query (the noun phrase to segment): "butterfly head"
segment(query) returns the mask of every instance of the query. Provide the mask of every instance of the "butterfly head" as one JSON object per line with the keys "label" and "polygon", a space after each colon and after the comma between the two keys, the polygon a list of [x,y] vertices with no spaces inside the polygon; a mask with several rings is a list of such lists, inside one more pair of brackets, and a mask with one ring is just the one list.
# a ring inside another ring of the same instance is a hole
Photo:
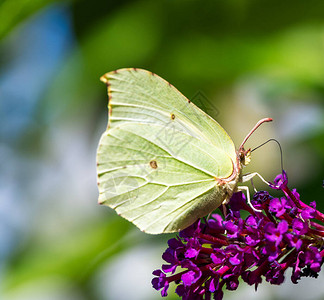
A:
{"label": "butterfly head", "polygon": [[249,164],[251,160],[251,149],[246,150],[243,148],[242,147],[239,151],[238,155],[239,157],[240,164],[241,166],[245,166]]}

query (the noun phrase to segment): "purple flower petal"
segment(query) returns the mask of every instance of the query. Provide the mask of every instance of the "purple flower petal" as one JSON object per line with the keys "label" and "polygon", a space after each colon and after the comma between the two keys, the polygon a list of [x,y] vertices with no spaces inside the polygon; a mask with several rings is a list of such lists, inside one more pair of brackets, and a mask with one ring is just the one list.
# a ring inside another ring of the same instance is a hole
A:
{"label": "purple flower petal", "polygon": [[316,210],[314,208],[310,207],[306,207],[305,209],[304,207],[301,213],[301,216],[304,220],[311,219],[315,218],[316,214]]}
{"label": "purple flower petal", "polygon": [[213,217],[208,220],[208,224],[209,228],[214,230],[215,231],[220,232],[224,232],[223,222],[223,218],[219,215],[218,214],[214,214],[211,216]]}
{"label": "purple flower petal", "polygon": [[223,250],[219,249],[215,249],[214,254],[213,252],[210,256],[213,262],[213,263],[218,265],[223,263],[226,257],[226,256]]}
{"label": "purple flower petal", "polygon": [[157,276],[159,276],[152,279],[152,286],[157,290],[163,289],[161,291],[162,298],[163,297],[167,296],[167,291],[169,287],[169,283],[167,279],[165,274],[160,270],[155,270],[154,272],[153,270],[153,275]]}
{"label": "purple flower petal", "polygon": [[192,238],[190,239],[189,239],[186,246],[185,257],[186,258],[197,258],[198,255],[201,247],[201,245],[197,239],[196,238]]}
{"label": "purple flower petal", "polygon": [[239,284],[238,277],[236,276],[232,276],[231,278],[226,281],[226,285],[228,290],[232,290],[232,291],[237,289]]}
{"label": "purple flower petal", "polygon": [[270,183],[269,186],[274,189],[283,189],[287,187],[288,181],[287,175],[285,171],[283,170],[282,174],[280,174],[274,179],[274,183]]}
{"label": "purple flower petal", "polygon": [[245,221],[246,225],[251,227],[253,228],[257,228],[258,226],[257,217],[253,216],[254,215],[249,215],[246,219]]}
{"label": "purple flower petal", "polygon": [[308,231],[308,225],[306,223],[299,219],[293,219],[292,224],[292,226],[293,232],[297,234],[298,235],[303,235],[307,233]]}
{"label": "purple flower petal", "polygon": [[300,262],[301,264],[300,258],[304,253],[301,251],[300,251],[297,256],[297,257],[294,267],[293,272],[291,277],[291,281],[296,284],[300,278],[301,276],[301,271]]}
{"label": "purple flower petal", "polygon": [[186,287],[185,289],[184,285],[178,285],[175,291],[180,297],[183,297],[186,293]]}
{"label": "purple flower petal", "polygon": [[287,232],[288,230],[288,222],[286,220],[282,220],[278,225],[277,228],[280,234],[283,234]]}
{"label": "purple flower petal", "polygon": [[288,224],[287,221],[283,220],[277,225],[277,228],[272,222],[268,222],[265,226],[264,228],[265,234],[266,239],[271,242],[274,242],[276,246],[276,247],[280,244],[281,240],[282,242],[283,234],[287,232],[288,228]]}
{"label": "purple flower petal", "polygon": [[266,275],[266,280],[272,284],[279,285],[284,282],[285,277],[284,276],[284,270],[278,262],[274,261],[270,266],[270,269],[266,272],[265,277]]}
{"label": "purple flower petal", "polygon": [[219,277],[212,277],[209,282],[209,291],[213,293],[218,289],[219,285]]}
{"label": "purple flower petal", "polygon": [[196,282],[198,279],[195,272],[193,271],[189,271],[185,273],[181,276],[181,278],[183,282],[184,286],[189,286]]}
{"label": "purple flower petal", "polygon": [[231,208],[231,210],[235,211],[239,211],[243,209],[245,207],[246,203],[245,194],[244,196],[243,192],[239,191],[239,192],[234,193],[231,198],[229,204]]}
{"label": "purple flower petal", "polygon": [[202,273],[199,267],[198,267],[191,261],[187,259],[182,261],[181,266],[183,268],[187,268],[188,270],[189,271],[181,275],[181,279],[183,282],[184,286],[189,286],[196,282],[200,277],[201,277]]}
{"label": "purple flower petal", "polygon": [[299,250],[302,245],[302,240],[299,239],[299,236],[291,233],[287,233],[285,236],[285,237],[287,241],[289,246],[293,248],[297,248],[296,249],[298,252]]}
{"label": "purple flower petal", "polygon": [[182,238],[189,238],[197,236],[201,232],[201,228],[200,227],[201,223],[200,219],[185,229],[179,232],[179,236]]}
{"label": "purple flower petal", "polygon": [[174,273],[177,267],[177,265],[171,265],[173,264],[167,265],[168,264],[163,264],[162,266],[162,270],[166,273]]}
{"label": "purple flower petal", "polygon": [[275,213],[276,217],[279,217],[283,215],[286,211],[286,207],[287,201],[286,199],[282,197],[283,198],[277,199],[279,198],[274,198],[270,200],[269,209],[271,212]]}
{"label": "purple flower petal", "polygon": [[317,202],[313,201],[308,205],[314,209],[316,209],[316,203]]}

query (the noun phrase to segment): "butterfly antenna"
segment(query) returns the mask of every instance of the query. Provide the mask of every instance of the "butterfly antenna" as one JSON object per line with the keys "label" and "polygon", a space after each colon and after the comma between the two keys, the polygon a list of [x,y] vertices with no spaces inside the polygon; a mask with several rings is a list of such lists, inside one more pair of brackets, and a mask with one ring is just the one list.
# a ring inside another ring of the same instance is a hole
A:
{"label": "butterfly antenna", "polygon": [[257,123],[247,135],[244,139],[242,143],[239,148],[239,151],[243,149],[244,145],[248,139],[260,125],[266,122],[270,122],[274,120],[271,118],[264,118],[260,120]]}
{"label": "butterfly antenna", "polygon": [[269,142],[272,141],[276,142],[278,146],[280,151],[281,163],[281,168],[282,172],[284,170],[283,165],[283,157],[281,144],[276,139],[272,138],[268,140],[255,148],[250,151],[252,152],[263,146]]}

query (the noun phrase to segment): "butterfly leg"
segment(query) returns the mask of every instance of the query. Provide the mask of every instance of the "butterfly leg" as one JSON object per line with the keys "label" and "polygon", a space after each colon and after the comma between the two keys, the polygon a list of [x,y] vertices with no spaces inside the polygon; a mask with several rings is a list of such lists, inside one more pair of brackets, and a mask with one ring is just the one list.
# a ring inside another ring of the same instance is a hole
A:
{"label": "butterfly leg", "polygon": [[246,186],[238,186],[237,189],[239,191],[245,191],[246,193],[247,202],[250,207],[255,211],[260,212],[261,212],[263,211],[255,208],[254,208],[251,202],[250,197],[249,188]]}
{"label": "butterfly leg", "polygon": [[246,182],[250,180],[254,177],[257,176],[267,185],[269,185],[269,181],[268,183],[259,173],[255,172],[251,173],[245,174],[242,176],[242,182]]}
{"label": "butterfly leg", "polygon": [[251,178],[251,181],[250,179],[252,187],[255,193],[257,192],[257,190],[254,185],[253,178]]}

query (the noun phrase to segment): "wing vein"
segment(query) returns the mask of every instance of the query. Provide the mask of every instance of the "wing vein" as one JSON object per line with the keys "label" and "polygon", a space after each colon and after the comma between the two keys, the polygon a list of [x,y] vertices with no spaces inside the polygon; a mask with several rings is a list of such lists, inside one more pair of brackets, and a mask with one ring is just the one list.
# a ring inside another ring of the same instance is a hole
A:
{"label": "wing vein", "polygon": [[[181,205],[172,210],[167,213],[156,219],[147,226],[147,228],[148,228],[159,221],[160,220],[166,217],[179,209],[184,206],[195,200],[197,197],[201,197],[203,195],[207,193],[212,189],[215,187],[210,187],[212,188],[209,188],[203,193],[198,196],[192,197],[192,198]],[[170,224],[169,222],[164,228],[164,231]],[[181,214],[183,213],[182,211]]]}

